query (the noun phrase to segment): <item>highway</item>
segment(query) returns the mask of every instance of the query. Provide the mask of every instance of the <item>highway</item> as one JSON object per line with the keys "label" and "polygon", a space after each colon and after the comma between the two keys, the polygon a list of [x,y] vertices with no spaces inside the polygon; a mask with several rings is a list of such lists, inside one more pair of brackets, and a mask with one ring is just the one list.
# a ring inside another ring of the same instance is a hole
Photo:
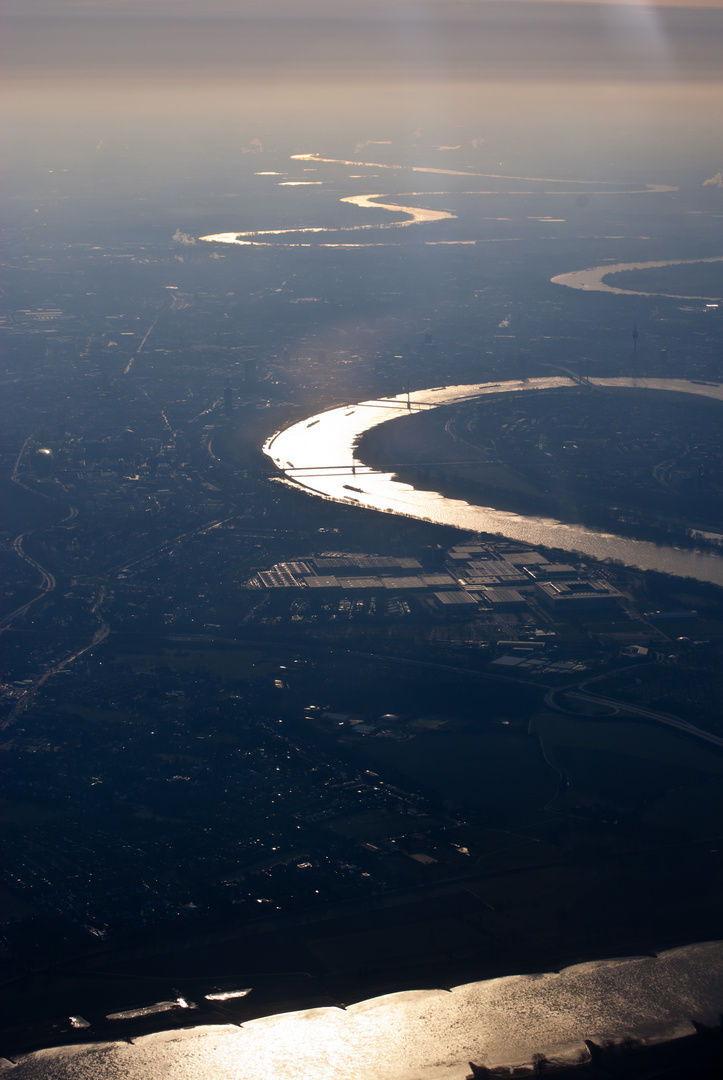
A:
{"label": "highway", "polygon": [[610,707],[614,713],[624,713],[641,717],[667,726],[717,746],[723,747],[723,738],[702,729],[676,716],[591,692],[587,689],[590,684],[630,669],[622,668],[617,671],[611,672],[561,687],[549,690],[544,699],[545,703],[549,708],[568,714],[576,715],[576,711],[566,707],[558,702],[557,698],[561,695],[565,697]]}
{"label": "highway", "polygon": [[40,592],[32,599],[11,612],[0,620],[0,633],[7,629],[16,619],[25,615],[32,606],[56,588],[56,580],[53,574],[25,552],[22,541],[32,533],[28,532],[19,535],[12,541],[12,548],[16,555],[32,566],[41,575]]}

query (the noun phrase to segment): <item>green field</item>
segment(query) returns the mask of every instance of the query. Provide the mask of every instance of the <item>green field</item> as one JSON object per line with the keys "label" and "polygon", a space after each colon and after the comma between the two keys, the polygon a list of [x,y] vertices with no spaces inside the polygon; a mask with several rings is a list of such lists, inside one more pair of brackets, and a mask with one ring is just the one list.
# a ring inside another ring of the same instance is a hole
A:
{"label": "green field", "polygon": [[719,779],[709,779],[692,787],[678,788],[670,790],[653,806],[644,813],[643,822],[653,827],[662,828],[680,835],[687,835],[695,831],[716,839],[716,843],[711,845],[712,851],[720,844],[723,851],[723,781]]}
{"label": "green field", "polygon": [[530,731],[538,734],[545,744],[597,751],[607,751],[683,768],[693,769],[713,775],[723,775],[723,754],[712,745],[707,746],[654,722],[646,723],[630,720],[580,720],[571,716],[545,713],[534,716],[530,724]]}
{"label": "green field", "polygon": [[230,648],[205,648],[176,649],[164,648],[158,652],[138,653],[119,653],[114,658],[115,664],[128,664],[134,672],[147,672],[164,667],[177,671],[190,671],[201,669],[218,678],[232,681],[264,676],[278,669],[278,663],[268,657],[268,653],[248,648]]}
{"label": "green field", "polygon": [[651,293],[663,293],[676,296],[718,298],[723,297],[723,263],[696,263],[688,265],[675,265],[634,270],[621,271],[604,277],[604,281],[613,287]]}
{"label": "green field", "polygon": [[340,835],[362,842],[403,836],[437,828],[443,823],[439,820],[429,816],[422,817],[406,814],[388,813],[390,814],[362,814],[341,818],[328,823],[329,828]]}
{"label": "green field", "polygon": [[364,753],[381,766],[391,767],[410,781],[454,804],[465,804],[482,813],[486,820],[500,822],[543,806],[555,795],[559,780],[557,773],[543,760],[538,741],[510,727],[501,730],[454,732],[440,731],[423,734],[408,742],[365,741]]}
{"label": "green field", "polygon": [[[651,806],[677,789],[683,790],[682,805],[708,780],[723,776],[723,755],[714,747],[688,738],[662,726],[631,721],[583,719],[558,715],[543,714],[533,717],[530,726],[540,737],[548,761],[565,775],[566,785],[553,805],[560,809],[579,807],[595,808],[600,812],[627,813]],[[685,817],[689,829],[694,835],[706,830],[705,815],[689,812]],[[672,819],[670,813],[657,817],[661,826]],[[653,824],[656,816],[649,810],[648,823]]]}

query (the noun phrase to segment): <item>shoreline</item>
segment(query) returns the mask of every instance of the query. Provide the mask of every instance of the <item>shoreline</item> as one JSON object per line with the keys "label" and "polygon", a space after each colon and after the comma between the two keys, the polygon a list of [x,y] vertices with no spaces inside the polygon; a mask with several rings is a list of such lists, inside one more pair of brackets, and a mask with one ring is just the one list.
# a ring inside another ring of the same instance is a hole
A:
{"label": "shoreline", "polygon": [[[0,1038],[0,1057],[12,1065],[38,1052],[128,1043],[147,1036],[176,1031],[191,1031],[198,1028],[242,1027],[252,1021],[329,1008],[342,1011],[391,996],[424,991],[458,993],[465,987],[518,978],[534,980],[587,968],[596,969],[658,959],[668,954],[721,944],[716,938],[691,942],[674,941],[663,946],[620,940],[618,949],[574,956],[569,949],[539,950],[537,962],[481,965],[459,959],[405,976],[394,975],[366,977],[341,972],[331,977],[304,973],[272,973],[247,979],[241,974],[235,982],[249,987],[249,993],[220,1003],[205,1001],[200,989],[210,990],[219,980],[211,978],[176,979],[179,1000],[189,1004],[126,1019],[109,1019],[106,1012],[49,1016],[44,1019],[8,1026]],[[682,1014],[673,1021],[674,1031],[641,1042],[655,1045],[681,1038],[681,1025],[689,1029],[684,1035],[693,1034],[699,1017]],[[148,998],[133,1005],[124,1002],[123,1012],[150,1009],[164,997],[160,990],[153,997],[150,977]],[[723,1002],[711,1005],[704,1024],[719,1016]],[[72,1016],[89,1023],[89,1027],[72,1027]],[[580,1030],[579,1043],[597,1033]],[[89,981],[103,977],[103,973],[85,973]],[[196,998],[192,983],[206,983],[206,987],[196,987]],[[641,1037],[631,1030],[629,1037]],[[231,975],[224,980],[233,983]]]}
{"label": "shoreline", "polygon": [[622,272],[682,265],[693,265],[701,263],[710,263],[723,261],[723,256],[714,256],[697,259],[658,260],[643,262],[620,263],[591,267],[578,271],[565,272],[550,279],[551,283],[583,291],[602,292],[629,296],[660,297],[681,300],[700,300],[713,302],[718,300],[718,297],[643,291],[616,287],[606,282],[604,278]]}
{"label": "shoreline", "polygon": [[[723,586],[723,559],[717,551],[703,551],[631,538],[545,517],[528,516],[453,499],[394,480],[395,472],[377,472],[358,458],[356,448],[360,437],[380,424],[441,405],[460,405],[484,396],[580,387],[578,380],[568,375],[499,382],[426,388],[381,399],[373,399],[324,410],[277,431],[265,443],[262,450],[280,472],[279,480],[295,485],[311,495],[391,514],[410,517],[471,532],[487,534],[537,547],[567,551],[600,561],[613,559],[629,566]],[[723,402],[723,385],[672,378],[589,378],[589,385],[603,389],[640,389],[697,395]]]}
{"label": "shoreline", "polygon": [[[519,488],[502,485],[498,479],[485,480],[484,475],[489,463],[481,458],[478,462],[450,460],[447,464],[429,466],[422,456],[417,460],[405,448],[404,436],[398,430],[398,442],[386,434],[383,423],[370,428],[362,434],[355,448],[355,454],[368,468],[379,472],[391,469],[394,482],[445,500],[482,508],[492,507],[498,512],[533,519],[553,520],[572,529],[582,528],[636,542],[649,543],[661,548],[673,547],[702,554],[721,555],[721,544],[713,524],[697,529],[687,526],[685,514],[680,514],[681,527],[676,532],[672,514],[669,520],[654,506],[641,506],[636,521],[631,518],[631,503],[622,508],[627,516],[618,516],[610,507],[611,499],[596,496],[594,491],[577,493],[573,512],[562,488],[525,490],[536,482],[518,471],[514,462],[502,464],[501,468],[510,472],[514,478],[521,475],[522,483]],[[425,452],[434,447],[436,459],[444,459],[447,448],[443,420],[431,415],[432,426],[422,427]],[[405,462],[397,466],[388,464],[396,459]],[[419,427],[416,432],[416,443],[420,444]],[[500,467],[495,461],[491,469]]]}

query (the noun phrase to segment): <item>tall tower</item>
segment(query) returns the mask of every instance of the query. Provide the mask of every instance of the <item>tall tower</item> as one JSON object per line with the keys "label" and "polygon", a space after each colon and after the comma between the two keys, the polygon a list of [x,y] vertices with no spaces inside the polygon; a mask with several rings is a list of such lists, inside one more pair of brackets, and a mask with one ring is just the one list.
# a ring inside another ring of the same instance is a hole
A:
{"label": "tall tower", "polygon": [[632,333],[633,347],[633,360],[635,364],[637,360],[637,343],[639,334],[635,325],[634,329]]}

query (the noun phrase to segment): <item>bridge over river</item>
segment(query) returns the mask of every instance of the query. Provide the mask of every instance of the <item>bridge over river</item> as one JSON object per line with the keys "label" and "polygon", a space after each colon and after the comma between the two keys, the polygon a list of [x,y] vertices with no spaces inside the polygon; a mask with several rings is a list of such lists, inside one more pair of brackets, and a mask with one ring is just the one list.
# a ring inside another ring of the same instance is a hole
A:
{"label": "bridge over river", "polygon": [[[436,492],[417,489],[393,479],[394,471],[374,470],[356,457],[356,445],[362,433],[397,416],[402,417],[443,405],[458,404],[497,394],[514,394],[579,388],[580,381],[570,376],[554,376],[523,380],[436,387],[334,408],[304,419],[270,437],[263,449],[277,467],[282,478],[317,496],[477,532],[486,533],[529,544],[577,553],[599,560],[613,559],[630,566],[723,585],[723,558],[712,552],[641,541],[545,517],[525,516],[446,497]],[[723,401],[723,386],[717,383],[678,379],[617,377],[586,379],[587,384],[611,391],[619,389],[643,389],[657,393],[685,393]]]}

